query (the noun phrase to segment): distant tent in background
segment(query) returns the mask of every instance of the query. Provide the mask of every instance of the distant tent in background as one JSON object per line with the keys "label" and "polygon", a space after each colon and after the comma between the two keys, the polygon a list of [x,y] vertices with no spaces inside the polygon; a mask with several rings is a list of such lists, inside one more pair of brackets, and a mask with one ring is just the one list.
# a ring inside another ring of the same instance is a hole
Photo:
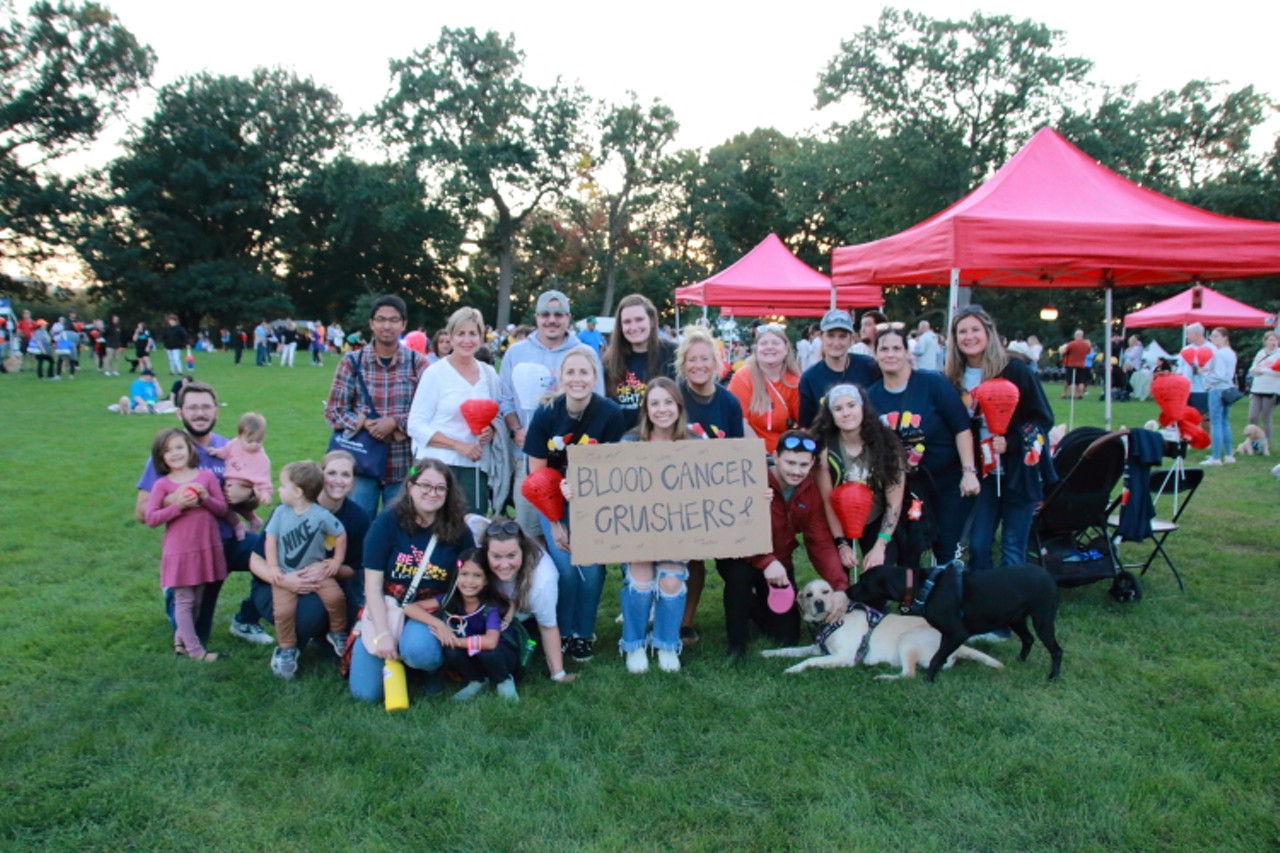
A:
{"label": "distant tent in background", "polygon": [[1270,328],[1276,325],[1276,316],[1252,307],[1203,286],[1197,286],[1170,298],[1125,316],[1124,325],[1128,329],[1161,327],[1166,328],[1183,326],[1193,322],[1199,322],[1207,328],[1219,326],[1230,328]]}
{"label": "distant tent in background", "polygon": [[[675,292],[675,304],[728,308],[739,314],[749,316],[780,315],[795,317],[819,317],[831,306],[833,296],[830,278],[800,261],[775,234],[770,234],[758,245],[732,265],[699,283],[678,288]],[[853,286],[840,289],[837,304],[840,308],[877,307],[883,304],[882,289],[877,286]]]}

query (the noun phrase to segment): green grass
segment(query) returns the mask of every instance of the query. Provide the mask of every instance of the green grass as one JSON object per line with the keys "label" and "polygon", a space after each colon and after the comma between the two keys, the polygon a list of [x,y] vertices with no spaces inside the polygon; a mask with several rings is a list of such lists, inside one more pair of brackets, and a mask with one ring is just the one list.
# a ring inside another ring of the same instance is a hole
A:
{"label": "green grass", "polygon": [[[268,672],[269,647],[248,647],[226,634],[227,622],[248,582],[233,576],[222,596],[212,649],[235,652],[227,663],[205,667],[172,657],[156,579],[160,534],[132,522],[133,486],[153,433],[171,418],[109,416],[104,408],[128,383],[88,372],[74,382],[39,383],[31,373],[0,377],[3,536],[0,540],[0,767],[0,848],[15,850],[724,850],[1274,850],[1280,843],[1280,668],[1277,664],[1276,482],[1267,473],[1274,460],[1246,458],[1232,468],[1213,469],[1171,548],[1188,582],[1185,596],[1160,566],[1144,579],[1146,598],[1135,606],[1112,603],[1101,584],[1065,591],[1058,626],[1066,654],[1062,681],[1046,684],[1047,656],[1039,646],[1023,665],[1009,643],[990,648],[1006,671],[964,664],[937,681],[878,682],[867,669],[780,675],[787,662],[752,658],[737,670],[725,664],[718,580],[712,572],[700,615],[704,641],[686,654],[683,673],[628,676],[620,659],[604,650],[568,688],[532,678],[514,708],[489,695],[466,707],[416,695],[411,711],[397,716],[352,701],[329,661],[310,649],[299,681],[283,684]],[[265,413],[274,463],[321,455],[326,439],[320,411],[332,369],[232,369],[229,356],[201,356],[198,369],[223,395],[222,433],[247,409]],[[617,640],[617,573],[612,571],[600,617],[601,651]],[[1156,412],[1153,404],[1116,403],[1116,422],[1139,426]],[[1101,422],[1101,403],[1077,403],[1076,424]]]}

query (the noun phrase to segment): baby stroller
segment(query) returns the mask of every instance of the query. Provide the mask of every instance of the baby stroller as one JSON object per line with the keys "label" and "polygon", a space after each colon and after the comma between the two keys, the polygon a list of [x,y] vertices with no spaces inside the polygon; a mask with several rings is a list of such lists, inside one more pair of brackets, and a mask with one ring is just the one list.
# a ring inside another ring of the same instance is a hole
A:
{"label": "baby stroller", "polygon": [[1065,434],[1052,461],[1060,480],[1047,490],[1044,502],[1032,521],[1032,542],[1038,559],[1062,587],[1072,587],[1109,579],[1113,582],[1108,594],[1120,602],[1132,602],[1141,598],[1141,588],[1136,576],[1123,569],[1108,532],[1107,523],[1112,494],[1124,473],[1126,458],[1123,431],[1111,432],[1095,427],[1081,427]]}

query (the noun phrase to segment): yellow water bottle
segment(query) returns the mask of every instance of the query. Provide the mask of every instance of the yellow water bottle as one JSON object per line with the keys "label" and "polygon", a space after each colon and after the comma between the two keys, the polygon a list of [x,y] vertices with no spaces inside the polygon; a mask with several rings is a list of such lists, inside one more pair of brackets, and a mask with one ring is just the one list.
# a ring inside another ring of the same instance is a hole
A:
{"label": "yellow water bottle", "polygon": [[385,710],[390,711],[399,711],[408,709],[409,705],[405,668],[402,662],[398,660],[384,660],[383,665],[384,698]]}

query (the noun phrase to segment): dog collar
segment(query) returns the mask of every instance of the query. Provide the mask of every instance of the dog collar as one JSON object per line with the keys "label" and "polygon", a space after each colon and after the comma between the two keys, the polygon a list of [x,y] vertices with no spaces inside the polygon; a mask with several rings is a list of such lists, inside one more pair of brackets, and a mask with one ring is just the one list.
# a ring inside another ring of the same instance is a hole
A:
{"label": "dog collar", "polygon": [[[863,610],[866,614],[868,629],[861,642],[854,661],[855,665],[860,665],[864,660],[869,649],[871,634],[884,617],[884,613],[859,602],[850,602],[846,608],[846,615],[857,610]],[[814,631],[814,642],[823,654],[830,654],[826,646],[826,640],[845,623],[842,619],[834,623],[824,623],[822,627]]]}
{"label": "dog collar", "polygon": [[938,579],[943,572],[950,568],[956,568],[955,576],[957,585],[958,601],[963,601],[963,575],[965,567],[963,562],[957,559],[945,564],[935,565],[917,592],[911,586],[913,570],[908,569],[908,588],[902,607],[903,615],[910,615],[923,616],[927,601],[936,584]]}

